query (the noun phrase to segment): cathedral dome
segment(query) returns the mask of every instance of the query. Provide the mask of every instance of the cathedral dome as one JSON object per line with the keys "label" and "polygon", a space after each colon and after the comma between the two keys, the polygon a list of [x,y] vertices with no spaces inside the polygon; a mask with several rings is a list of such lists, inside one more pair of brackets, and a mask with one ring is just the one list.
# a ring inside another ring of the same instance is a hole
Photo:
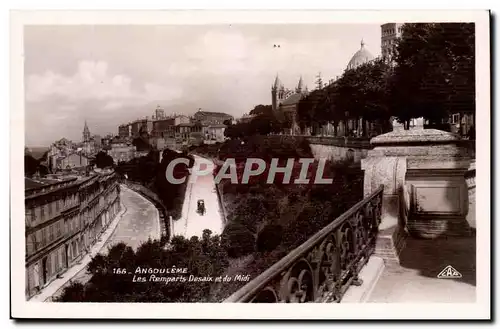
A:
{"label": "cathedral dome", "polygon": [[353,56],[349,62],[347,66],[347,69],[353,69],[361,65],[374,59],[374,56],[365,48],[364,43],[365,42],[361,41],[361,47]]}

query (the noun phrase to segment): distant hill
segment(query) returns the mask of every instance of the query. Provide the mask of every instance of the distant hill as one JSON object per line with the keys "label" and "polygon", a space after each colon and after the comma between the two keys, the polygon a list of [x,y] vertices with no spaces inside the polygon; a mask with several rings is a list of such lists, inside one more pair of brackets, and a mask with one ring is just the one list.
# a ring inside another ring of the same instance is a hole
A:
{"label": "distant hill", "polygon": [[36,159],[40,159],[43,155],[43,154],[49,150],[49,148],[47,147],[29,147],[27,148],[31,151],[29,153]]}

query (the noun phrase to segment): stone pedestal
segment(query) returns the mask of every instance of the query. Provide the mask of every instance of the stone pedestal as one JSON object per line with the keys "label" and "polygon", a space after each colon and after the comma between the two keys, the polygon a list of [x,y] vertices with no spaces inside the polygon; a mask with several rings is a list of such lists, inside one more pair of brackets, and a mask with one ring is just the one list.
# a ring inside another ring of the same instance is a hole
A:
{"label": "stone pedestal", "polygon": [[407,234],[422,238],[435,238],[441,236],[470,234],[470,229],[465,218],[468,211],[468,200],[467,187],[464,176],[471,162],[467,149],[460,145],[460,137],[454,134],[433,129],[423,129],[420,125],[407,131],[397,126],[392,132],[372,138],[371,143],[374,147],[362,161],[362,168],[365,172],[364,181],[364,195],[368,195],[380,185],[384,185],[384,194],[382,216],[376,250],[377,254],[390,261],[398,261]]}

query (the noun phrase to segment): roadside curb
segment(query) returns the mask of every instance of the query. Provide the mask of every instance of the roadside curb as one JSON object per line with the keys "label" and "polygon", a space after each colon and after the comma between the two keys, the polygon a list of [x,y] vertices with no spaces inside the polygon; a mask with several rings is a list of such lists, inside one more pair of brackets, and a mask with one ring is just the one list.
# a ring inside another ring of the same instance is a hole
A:
{"label": "roadside curb", "polygon": [[351,285],[347,290],[340,303],[366,303],[369,299],[383,272],[385,267],[384,259],[376,256],[371,256],[366,265],[360,270],[359,277],[363,283],[359,286],[355,286]]}
{"label": "roadside curb", "polygon": [[139,191],[134,190],[134,189],[124,185],[122,185],[123,187],[136,194],[141,198],[152,205],[156,211],[156,218],[158,226],[157,234],[157,237],[151,237],[151,235],[149,236],[153,239],[155,239],[160,240],[163,234],[162,229],[162,225],[161,223],[159,210],[155,204],[155,203],[150,200]]}

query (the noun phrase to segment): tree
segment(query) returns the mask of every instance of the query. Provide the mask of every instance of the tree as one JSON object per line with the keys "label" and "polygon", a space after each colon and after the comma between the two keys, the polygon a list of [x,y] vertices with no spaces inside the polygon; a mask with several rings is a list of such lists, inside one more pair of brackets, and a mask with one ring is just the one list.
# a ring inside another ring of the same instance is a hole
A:
{"label": "tree", "polygon": [[281,129],[281,125],[272,112],[270,113],[263,113],[258,115],[252,119],[247,127],[247,134],[250,135],[260,134],[261,135],[267,135],[271,133],[278,133]]}
{"label": "tree", "polygon": [[300,127],[302,129],[313,126],[315,124],[317,115],[317,107],[319,92],[317,89],[305,97],[300,100],[297,106],[297,120]]}
{"label": "tree", "polygon": [[248,136],[261,135],[267,135],[271,133],[281,132],[282,126],[270,107],[270,106],[259,105],[251,112],[255,116],[248,122],[241,122],[233,125],[229,125],[225,130],[224,135],[229,138],[234,139],[240,139]]}
{"label": "tree", "polygon": [[133,139],[132,144],[134,146],[135,146],[137,151],[148,151],[152,148],[150,144],[149,145],[149,141],[145,136],[143,132],[143,135],[139,137]]}
{"label": "tree", "polygon": [[236,258],[247,255],[251,253],[255,250],[255,238],[253,234],[243,225],[239,223],[235,222],[230,222],[225,228],[222,234],[221,240],[223,246],[227,253],[229,257]]}
{"label": "tree", "polygon": [[64,293],[63,294],[60,298],[59,302],[85,302],[85,286],[82,284],[78,282],[74,282],[64,289]]}
{"label": "tree", "polygon": [[[216,277],[221,275],[228,264],[227,255],[221,244],[219,236],[212,236],[210,230],[204,230],[202,237],[194,237],[188,240],[180,236],[174,236],[167,251],[159,240],[149,240],[142,244],[135,253],[128,245],[119,244],[112,247],[106,256],[99,254],[88,266],[93,266],[92,277],[86,285],[74,284],[65,289],[57,301],[62,302],[200,302],[207,301],[213,282],[188,282],[187,278],[191,275],[198,277]],[[177,281],[172,281],[167,284],[163,281],[155,281],[154,278],[160,278],[185,277],[187,282]],[[187,269],[187,273],[165,273],[166,269],[175,268],[180,269]],[[160,273],[142,273],[141,269],[156,269],[163,271]],[[119,269],[125,269],[124,273],[115,273]],[[138,282],[138,277],[145,278],[144,282]]]}
{"label": "tree", "polygon": [[114,163],[114,161],[112,157],[105,152],[101,151],[96,155],[95,161],[96,167],[103,169],[101,168],[113,167]]}
{"label": "tree", "polygon": [[25,155],[24,160],[25,176],[30,177],[34,175],[38,170],[39,165],[39,161],[34,158],[33,156],[29,155]]}
{"label": "tree", "polygon": [[264,114],[265,115],[272,114],[273,110],[272,109],[272,105],[261,105],[263,104],[255,106],[253,110],[251,110],[249,114],[252,115],[260,115]]}
{"label": "tree", "polygon": [[423,117],[437,123],[451,113],[473,111],[475,107],[475,29],[473,23],[442,23],[422,24],[404,24],[402,35],[396,43],[394,60],[396,64],[390,82],[390,93],[392,104],[393,113],[407,128],[411,118]]}
{"label": "tree", "polygon": [[283,227],[278,224],[268,224],[258,233],[257,242],[256,240],[257,250],[260,252],[272,251],[278,246],[280,245],[283,233]]}
{"label": "tree", "polygon": [[[335,111],[344,112],[344,114],[338,113],[331,116],[331,120],[337,120],[347,114],[348,118],[352,118],[357,120],[361,118],[371,121],[387,121],[390,117],[388,102],[387,82],[390,74],[390,67],[383,59],[378,59],[365,63],[356,68],[348,70],[335,82],[335,93],[333,99],[333,104]],[[364,123],[360,128],[365,129]],[[362,135],[366,135],[365,130]]]}

